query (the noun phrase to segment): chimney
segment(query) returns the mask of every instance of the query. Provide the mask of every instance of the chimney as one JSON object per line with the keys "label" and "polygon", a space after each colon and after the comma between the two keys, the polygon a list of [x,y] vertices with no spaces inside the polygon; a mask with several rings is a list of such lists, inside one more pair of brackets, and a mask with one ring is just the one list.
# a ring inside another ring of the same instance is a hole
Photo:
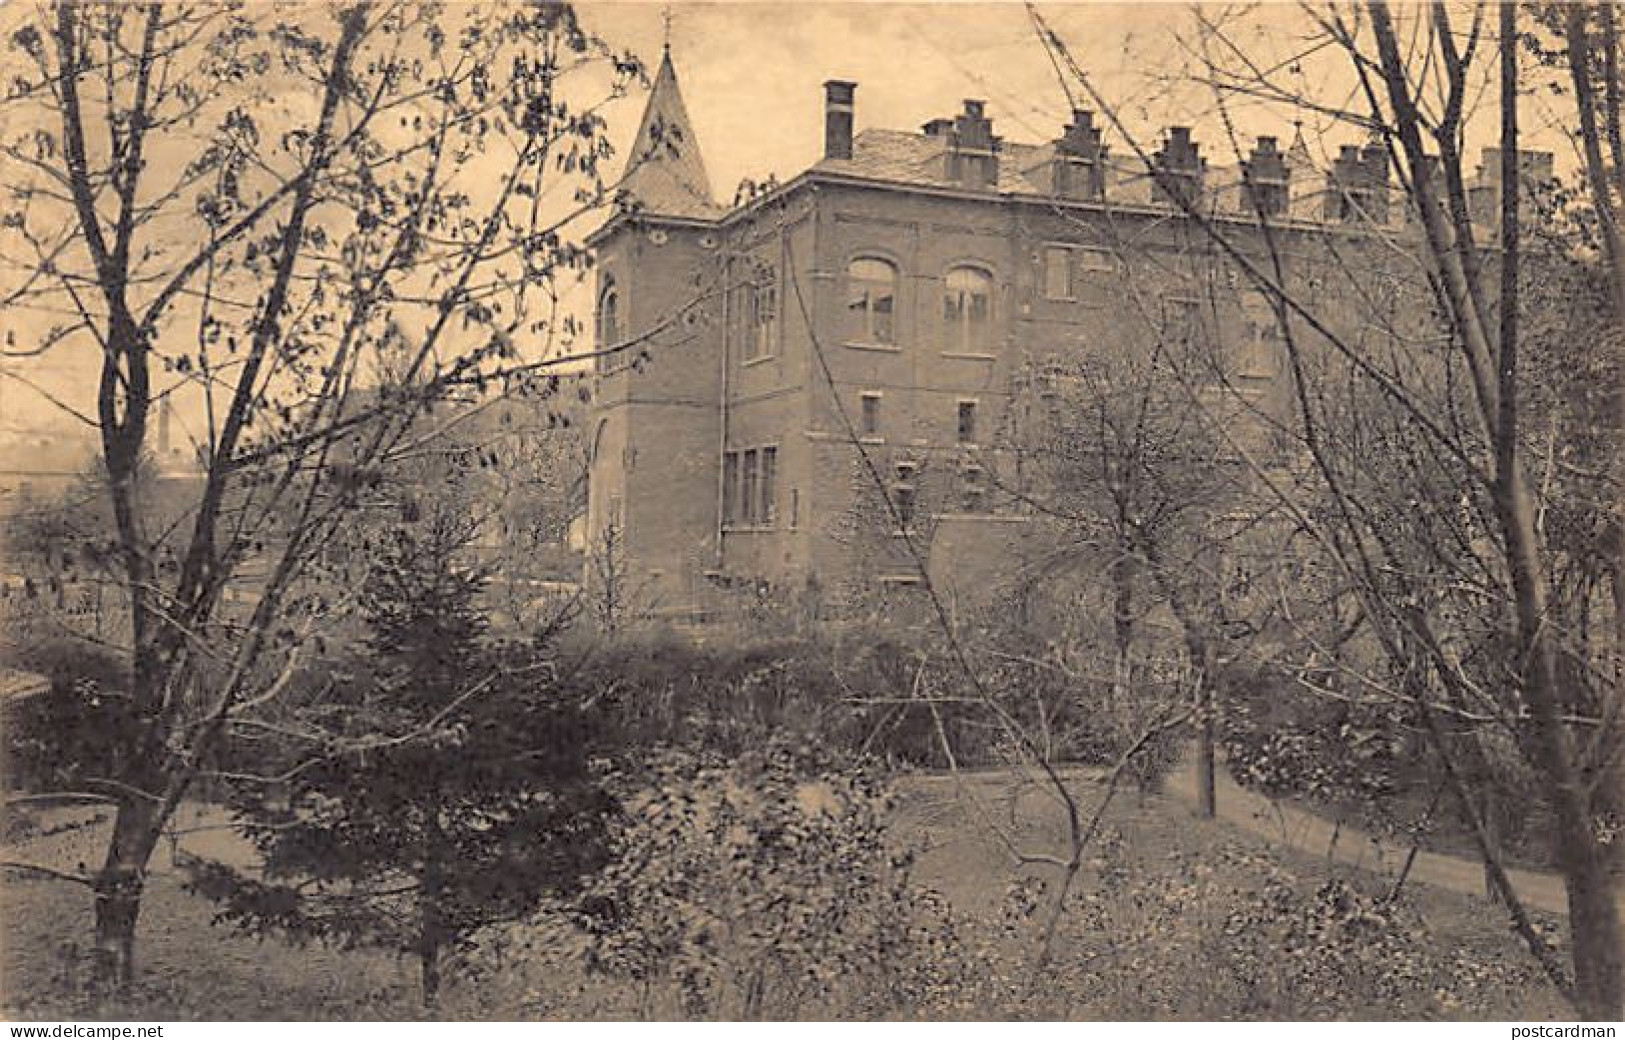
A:
{"label": "chimney", "polygon": [[1053,186],[1056,194],[1063,197],[1091,200],[1098,200],[1104,196],[1104,170],[1102,164],[1106,149],[1102,142],[1100,130],[1094,126],[1091,112],[1074,108],[1071,124],[1066,127],[1061,137],[1055,141],[1056,159],[1053,165]]}
{"label": "chimney", "polygon": [[1096,161],[1102,152],[1101,133],[1093,124],[1092,112],[1075,108],[1072,113],[1072,121],[1057,143],[1059,151],[1068,156],[1090,161]]}
{"label": "chimney", "polygon": [[852,158],[854,118],[854,99],[856,83],[848,81],[830,80],[825,83],[825,158],[848,160]]}
{"label": "chimney", "polygon": [[1388,188],[1390,153],[1382,143],[1373,143],[1367,146],[1343,145],[1328,177],[1328,188],[1324,210],[1325,219],[1329,221],[1387,223],[1389,211]]}
{"label": "chimney", "polygon": [[1170,128],[1162,148],[1153,155],[1153,200],[1162,203],[1174,203],[1177,197],[1188,203],[1194,203],[1200,193],[1206,164],[1200,155],[1200,145],[1193,140],[1190,127],[1175,126]]}
{"label": "chimney", "polygon": [[1262,217],[1286,216],[1290,206],[1290,171],[1274,137],[1263,136],[1258,138],[1249,158],[1243,165],[1244,181],[1254,208]]}
{"label": "chimney", "polygon": [[964,99],[964,112],[954,121],[960,147],[969,149],[991,151],[995,150],[995,140],[992,134],[992,125],[985,113],[985,102],[977,99]]}
{"label": "chimney", "polygon": [[[943,169],[945,178],[972,188],[982,189],[995,187],[998,180],[998,154],[1000,140],[993,135],[991,120],[987,118],[984,101],[965,98],[963,111],[940,136],[946,143]],[[934,120],[927,129],[940,122]]]}

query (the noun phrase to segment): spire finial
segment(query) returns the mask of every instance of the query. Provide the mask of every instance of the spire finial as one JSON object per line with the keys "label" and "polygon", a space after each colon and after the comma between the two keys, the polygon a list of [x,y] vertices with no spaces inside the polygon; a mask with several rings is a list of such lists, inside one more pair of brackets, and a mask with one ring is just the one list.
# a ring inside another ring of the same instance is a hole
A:
{"label": "spire finial", "polygon": [[663,9],[662,15],[663,27],[663,53],[669,56],[671,44],[673,14],[671,4],[666,4]]}

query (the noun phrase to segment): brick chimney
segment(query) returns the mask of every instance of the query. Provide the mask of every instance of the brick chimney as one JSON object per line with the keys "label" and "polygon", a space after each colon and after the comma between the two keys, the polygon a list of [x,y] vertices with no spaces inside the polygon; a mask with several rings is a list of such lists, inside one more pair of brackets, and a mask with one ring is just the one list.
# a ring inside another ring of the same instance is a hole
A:
{"label": "brick chimney", "polygon": [[1200,146],[1192,139],[1190,127],[1175,126],[1170,128],[1162,148],[1153,157],[1154,174],[1153,197],[1156,202],[1174,203],[1176,192],[1188,202],[1194,203],[1200,192],[1206,161],[1200,157]]}
{"label": "brick chimney", "polygon": [[1329,221],[1387,223],[1389,212],[1389,174],[1391,158],[1388,148],[1378,141],[1365,146],[1342,145],[1329,176],[1324,217]]}
{"label": "brick chimney", "polygon": [[856,82],[831,80],[825,82],[825,158],[847,160],[852,158]]}
{"label": "brick chimney", "polygon": [[1261,136],[1243,166],[1244,182],[1254,211],[1265,217],[1282,217],[1288,214],[1290,199],[1290,171],[1274,137]]}
{"label": "brick chimney", "polygon": [[945,160],[945,178],[974,188],[989,188],[997,185],[999,139],[992,134],[992,122],[985,116],[985,102],[975,99],[965,99],[963,112],[954,119],[952,127],[943,135],[948,145]]}
{"label": "brick chimney", "polygon": [[1103,162],[1105,151],[1100,130],[1094,126],[1091,111],[1073,109],[1072,122],[1055,142],[1056,157],[1053,174],[1055,194],[1063,197],[1085,199],[1101,199],[1104,194],[1104,175]]}

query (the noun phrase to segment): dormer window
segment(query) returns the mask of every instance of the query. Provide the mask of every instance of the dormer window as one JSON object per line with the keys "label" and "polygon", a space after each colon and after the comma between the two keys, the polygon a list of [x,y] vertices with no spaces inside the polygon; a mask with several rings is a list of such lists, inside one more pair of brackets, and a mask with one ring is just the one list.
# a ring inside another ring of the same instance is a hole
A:
{"label": "dormer window", "polygon": [[897,281],[897,269],[889,262],[876,258],[860,258],[850,263],[847,273],[847,305],[849,317],[849,336],[854,341],[867,344],[891,345],[896,342],[895,320]]}
{"label": "dormer window", "polygon": [[945,282],[944,306],[945,348],[950,353],[987,354],[991,347],[993,279],[985,271],[974,267],[956,267],[948,272]]}

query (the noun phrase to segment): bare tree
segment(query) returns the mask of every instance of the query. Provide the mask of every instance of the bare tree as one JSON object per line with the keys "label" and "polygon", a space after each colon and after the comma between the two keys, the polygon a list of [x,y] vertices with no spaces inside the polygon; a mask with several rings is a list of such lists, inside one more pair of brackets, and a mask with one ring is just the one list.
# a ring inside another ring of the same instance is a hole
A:
{"label": "bare tree", "polygon": [[[308,634],[348,606],[346,597],[305,579],[310,565],[437,400],[457,391],[526,379],[554,364],[573,331],[556,304],[585,255],[564,236],[572,221],[610,197],[597,166],[608,153],[598,106],[644,75],[640,64],[587,34],[564,4],[448,7],[388,2],[288,8],[241,4],[48,3],[10,38],[21,61],[6,95],[0,307],[46,317],[36,337],[8,342],[8,355],[82,350],[97,383],[94,409],[72,412],[100,436],[127,610],[128,689],[138,722],[119,735],[129,753],[90,784],[116,813],[103,864],[78,878],[96,891],[96,941],[109,983],[129,982],[147,863],[165,823],[213,761],[224,734],[244,726],[287,689]],[[197,414],[198,489],[180,524],[160,525],[142,507],[140,462],[156,407],[168,400]],[[591,66],[607,67],[596,88],[571,86]]]}
{"label": "bare tree", "polygon": [[[1305,9],[1317,49],[1336,56],[1355,85],[1355,103],[1339,106],[1300,89],[1296,62],[1275,63],[1250,52],[1231,23],[1199,14],[1191,41],[1227,126],[1237,105],[1260,99],[1370,133],[1397,162],[1406,220],[1394,227],[1377,220],[1347,248],[1375,269],[1414,266],[1422,300],[1400,311],[1421,318],[1413,323],[1350,320],[1333,312],[1360,287],[1345,277],[1343,294],[1306,288],[1291,229],[1261,213],[1246,237],[1190,198],[1174,195],[1183,216],[1210,237],[1273,302],[1281,317],[1293,395],[1299,468],[1285,475],[1257,465],[1257,475],[1346,581],[1373,653],[1344,666],[1362,695],[1389,697],[1408,706],[1425,730],[1519,931],[1556,983],[1588,1018],[1616,1017],[1622,1005],[1622,941],[1616,892],[1617,853],[1609,838],[1620,808],[1619,566],[1588,586],[1568,580],[1579,562],[1548,520],[1582,503],[1563,501],[1545,413],[1531,406],[1544,373],[1533,370],[1521,320],[1530,305],[1522,235],[1530,175],[1519,149],[1519,119],[1527,73],[1519,59],[1519,10],[1506,4],[1493,30],[1481,5],[1462,26],[1444,3],[1395,11],[1376,1]],[[1554,856],[1567,884],[1573,969],[1567,973],[1523,911],[1442,719],[1472,720],[1516,747],[1554,818]],[[1609,112],[1587,89],[1589,76],[1617,69],[1615,56],[1596,52],[1587,28],[1612,19],[1576,5],[1563,18],[1586,154],[1599,156]],[[1494,97],[1501,149],[1495,205],[1488,214],[1470,192],[1464,145],[1480,96]],[[1139,154],[1145,155],[1036,9],[1033,22],[1068,79],[1091,95]],[[1612,220],[1613,186],[1601,161],[1587,164],[1600,226]],[[1549,261],[1584,264],[1587,244],[1577,237]],[[1617,530],[1617,503],[1591,511],[1594,525]],[[1609,282],[1618,286],[1617,247],[1603,232]],[[1593,351],[1618,341],[1613,331],[1588,344]],[[1611,453],[1595,463],[1615,473]],[[1374,459],[1387,471],[1371,480]]]}

